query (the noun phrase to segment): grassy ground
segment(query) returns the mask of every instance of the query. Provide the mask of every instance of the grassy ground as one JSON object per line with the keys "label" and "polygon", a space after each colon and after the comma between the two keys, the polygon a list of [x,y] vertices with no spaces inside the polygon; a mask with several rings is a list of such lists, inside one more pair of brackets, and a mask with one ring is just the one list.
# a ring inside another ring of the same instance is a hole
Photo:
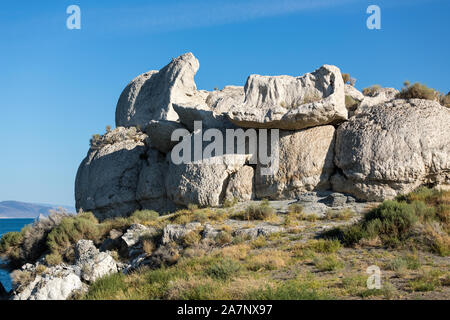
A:
{"label": "grassy ground", "polygon": [[[46,256],[47,265],[73,261],[73,246],[80,239],[92,239],[98,246],[107,238],[112,229],[126,231],[132,223],[141,223],[159,230],[158,236],[142,240],[143,250],[150,256],[159,245],[163,228],[168,224],[184,224],[194,221],[201,222],[203,228],[207,222],[221,232],[213,240],[201,239],[201,230],[190,232],[178,243],[171,243],[178,253],[172,258],[176,264],[155,269],[143,268],[126,275],[119,273],[100,279],[90,286],[89,291],[78,299],[450,299],[450,192],[423,188],[415,192],[367,209],[366,213],[360,214],[346,210],[328,212],[325,216],[304,213],[300,205],[294,204],[282,212],[271,207],[270,201],[263,201],[244,207],[232,202],[219,209],[190,207],[170,215],[160,216],[154,211],[138,211],[128,218],[120,218],[98,222],[89,212],[63,218],[58,225],[28,227],[18,233],[6,234],[0,241],[0,253],[20,263],[29,260],[29,246]],[[251,228],[257,226],[278,226],[283,231],[254,239],[233,235],[236,229]],[[378,266],[381,271],[381,289],[367,289],[368,266]],[[117,253],[117,259],[125,259]]]}
{"label": "grassy ground", "polygon": [[[230,216],[240,220],[257,220],[248,223],[256,224],[258,219],[263,219],[270,224],[284,226],[286,232],[246,241],[237,238],[231,239],[219,247],[212,247],[200,242],[191,243],[183,252],[176,265],[154,270],[143,268],[129,275],[117,274],[101,279],[92,285],[83,299],[450,299],[450,260],[448,251],[449,193],[423,189],[382,205],[371,210],[363,217],[355,218],[348,211],[328,215],[322,219],[303,215],[300,207],[293,206],[288,214],[278,214],[267,208],[270,204],[263,202],[260,208],[252,207],[246,212],[234,213]],[[374,265],[381,269],[381,289],[367,289],[367,268]],[[316,239],[322,234],[321,229],[339,225],[340,237],[325,239]],[[358,236],[352,241],[342,241],[342,234],[353,233],[352,228],[358,230]],[[224,219],[217,219],[210,222],[217,224],[223,223]],[[208,222],[212,216],[208,216],[201,219]],[[376,219],[377,223],[368,223]],[[377,228],[368,227],[375,224]]]}

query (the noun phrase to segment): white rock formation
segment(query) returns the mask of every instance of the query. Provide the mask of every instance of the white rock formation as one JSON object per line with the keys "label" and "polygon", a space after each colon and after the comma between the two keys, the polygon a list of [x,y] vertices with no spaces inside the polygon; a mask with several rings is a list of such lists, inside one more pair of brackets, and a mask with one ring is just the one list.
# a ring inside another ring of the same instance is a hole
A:
{"label": "white rock formation", "polygon": [[126,127],[135,126],[139,126],[143,128],[152,120],[172,120],[176,121],[178,118],[172,107],[172,103],[188,103],[194,105],[201,103],[205,100],[208,93],[205,91],[197,91],[194,77],[199,67],[199,63],[192,53],[186,53],[173,60],[167,65],[159,71],[150,71],[139,76],[132,80],[130,84],[125,88],[120,97],[116,109],[116,126],[122,126]]}
{"label": "white rock formation", "polygon": [[254,186],[253,179],[254,181],[254,170],[251,166],[245,165],[237,171],[230,176],[226,190],[225,198],[231,201],[235,199],[239,201],[246,201],[251,200],[255,197]]}
{"label": "white rock formation", "polygon": [[362,93],[353,86],[348,84],[345,84],[345,86],[344,91],[346,96],[349,96],[358,102],[361,102],[365,97]]}
{"label": "white rock formation", "polygon": [[152,146],[163,153],[167,153],[179,142],[175,141],[172,141],[171,138],[173,132],[178,129],[186,129],[183,125],[178,122],[165,120],[155,121],[156,120],[151,120],[144,130],[149,137]]}
{"label": "white rock formation", "polygon": [[169,198],[178,204],[187,206],[189,204],[197,204],[201,206],[217,206],[222,202],[227,185],[228,179],[232,173],[237,172],[246,162],[249,158],[249,155],[233,154],[204,159],[205,160],[190,163],[177,165],[172,162],[170,163],[168,173],[166,177],[166,188]]}
{"label": "white rock formation", "polygon": [[280,131],[279,154],[280,159],[278,172],[273,175],[261,175],[261,165],[258,164],[255,175],[255,184],[256,196],[260,198],[277,199],[294,198],[303,192],[314,190],[324,190],[330,187],[329,180],[334,171],[333,156],[334,158],[334,134],[335,130],[333,126],[328,125],[296,131]]}
{"label": "white rock formation", "polygon": [[84,285],[79,276],[75,273],[73,269],[62,266],[54,266],[56,267],[49,268],[42,274],[38,274],[33,280],[24,286],[17,288],[12,297],[13,300],[65,300],[72,296],[75,292],[84,290]]}
{"label": "white rock formation", "polygon": [[245,100],[243,104],[232,106],[228,114],[232,122],[239,126],[249,128],[276,128],[288,130],[294,130],[340,122],[346,120],[348,116],[345,106],[345,100],[344,85],[340,71],[336,66],[325,65],[314,72],[300,77],[282,76],[268,76],[252,75],[248,78],[245,88]]}
{"label": "white rock formation", "polygon": [[88,154],[81,164],[78,170],[75,185],[76,210],[93,211],[99,219],[103,219],[114,216],[127,215],[140,208],[145,203],[146,207],[158,210],[164,209],[165,205],[170,205],[165,199],[165,191],[163,174],[167,167],[164,156],[157,151],[148,146],[147,138],[145,134],[137,132],[135,128],[128,129],[119,127],[104,136],[96,147],[90,149]]}
{"label": "white rock formation", "polygon": [[342,174],[336,174],[332,179],[333,189],[340,192],[346,192],[356,196],[361,199],[378,201],[395,196],[400,193],[407,193],[419,186],[425,184],[437,185],[444,184],[450,184],[450,142],[449,135],[444,133],[450,132],[450,110],[433,101],[414,99],[408,101],[404,100],[395,100],[391,102],[365,108],[363,112],[342,125],[337,129],[335,163]]}
{"label": "white rock formation", "polygon": [[369,108],[378,105],[384,104],[393,101],[396,97],[399,92],[399,91],[393,88],[380,88],[377,90],[372,94],[368,96],[364,96],[364,98],[361,102],[357,109],[355,110],[355,114],[363,113],[364,112]]}

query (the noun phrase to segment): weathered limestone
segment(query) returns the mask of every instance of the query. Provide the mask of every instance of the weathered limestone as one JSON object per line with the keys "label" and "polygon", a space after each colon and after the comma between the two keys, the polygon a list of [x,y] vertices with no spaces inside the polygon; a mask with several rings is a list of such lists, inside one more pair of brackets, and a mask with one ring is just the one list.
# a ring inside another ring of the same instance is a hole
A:
{"label": "weathered limestone", "polygon": [[169,166],[169,171],[166,177],[166,188],[169,198],[178,204],[187,206],[189,204],[197,204],[201,206],[217,206],[222,202],[227,185],[230,174],[236,172],[243,166],[250,156],[247,155],[232,154],[210,158],[201,161],[177,165],[171,162]]}
{"label": "weathered limestone", "polygon": [[340,126],[337,131],[335,162],[340,172],[332,178],[333,189],[340,192],[346,192],[356,196],[361,199],[377,201],[393,197],[400,193],[407,193],[419,186],[425,184],[437,185],[450,183],[450,140],[446,133],[450,131],[450,110],[433,101],[414,99],[408,100],[396,100],[371,107],[367,107],[364,111]]}
{"label": "weathered limestone", "polygon": [[279,167],[278,172],[273,175],[261,175],[261,166],[258,164],[255,175],[255,187],[257,198],[279,199],[294,198],[303,192],[314,190],[324,190],[330,187],[329,182],[329,177],[333,174],[334,170],[333,158],[334,156],[334,134],[335,130],[333,126],[322,126],[298,131],[280,131],[279,154]]}
{"label": "weathered limestone", "polygon": [[139,76],[132,80],[130,84],[125,88],[120,97],[116,109],[116,126],[122,126],[126,127],[135,126],[139,126],[143,128],[152,120],[171,120],[175,121],[179,118],[172,108],[172,103],[188,103],[194,105],[205,100],[207,95],[206,91],[197,91],[194,77],[199,67],[199,63],[192,53],[186,53],[173,60],[167,65],[159,71],[150,71]]}
{"label": "weathered limestone", "polygon": [[341,122],[347,119],[348,115],[345,106],[345,100],[344,85],[340,71],[336,66],[324,65],[313,73],[309,73],[301,77],[281,76],[268,76],[252,75],[248,78],[245,88],[245,100],[243,104],[232,106],[228,114],[232,122],[239,126],[249,128],[277,128],[287,130],[295,130],[322,125]]}

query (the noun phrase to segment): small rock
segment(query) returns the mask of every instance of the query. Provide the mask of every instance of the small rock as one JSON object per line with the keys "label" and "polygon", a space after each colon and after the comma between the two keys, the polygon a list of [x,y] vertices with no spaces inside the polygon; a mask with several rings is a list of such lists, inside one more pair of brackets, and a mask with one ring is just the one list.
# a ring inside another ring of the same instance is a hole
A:
{"label": "small rock", "polygon": [[215,239],[216,237],[219,233],[219,231],[213,228],[210,224],[206,224],[204,227],[203,234],[203,238],[208,239]]}
{"label": "small rock", "polygon": [[345,194],[337,193],[332,193],[326,198],[325,199],[325,203],[331,207],[341,207],[345,205],[347,201],[347,196],[343,195]]}
{"label": "small rock", "polygon": [[185,225],[176,225],[174,224],[168,225],[164,228],[162,242],[163,245],[167,244],[173,241],[178,241],[182,239],[185,235],[191,231],[201,228],[201,224],[197,222],[193,222],[195,223],[189,223]]}
{"label": "small rock", "polygon": [[158,231],[154,228],[150,228],[140,224],[133,224],[126,232],[121,238],[127,247],[129,248],[137,244],[142,236],[147,235],[151,236],[156,234],[157,232]]}
{"label": "small rock", "polygon": [[88,282],[93,282],[97,279],[109,274],[117,272],[117,265],[115,261],[109,254],[105,252],[101,252],[96,248],[91,240],[80,240],[77,244],[75,248],[76,261],[76,265],[81,269],[81,278]]}

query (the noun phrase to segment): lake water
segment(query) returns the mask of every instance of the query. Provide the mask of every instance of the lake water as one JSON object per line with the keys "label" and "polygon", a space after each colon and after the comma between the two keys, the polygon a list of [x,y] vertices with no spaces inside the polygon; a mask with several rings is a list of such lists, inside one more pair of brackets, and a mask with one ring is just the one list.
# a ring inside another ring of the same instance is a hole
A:
{"label": "lake water", "polygon": [[[0,219],[0,237],[5,233],[15,231],[19,231],[26,225],[31,223],[35,220],[33,219]],[[8,272],[4,270],[0,269],[0,281],[8,292],[11,288],[11,280]]]}

